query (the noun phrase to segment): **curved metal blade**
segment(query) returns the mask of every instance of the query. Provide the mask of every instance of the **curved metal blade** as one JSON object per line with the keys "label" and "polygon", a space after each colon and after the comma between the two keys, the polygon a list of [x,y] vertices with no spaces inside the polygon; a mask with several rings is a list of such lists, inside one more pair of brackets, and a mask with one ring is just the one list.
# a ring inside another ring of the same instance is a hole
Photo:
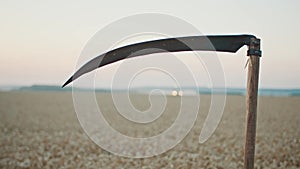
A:
{"label": "curved metal blade", "polygon": [[[212,35],[210,36],[194,36],[174,38],[162,39],[150,41],[143,42],[129,45],[114,49],[98,56],[88,62],[84,65],[69,78],[62,87],[67,85],[82,75],[91,71],[98,68],[120,60],[125,59],[128,57],[134,57],[139,56],[156,53],[170,52],[193,51],[207,51],[230,52],[234,52],[238,51],[241,47],[245,45],[249,45],[251,39],[256,37],[252,35]],[[146,49],[152,49],[150,50],[144,50]]]}

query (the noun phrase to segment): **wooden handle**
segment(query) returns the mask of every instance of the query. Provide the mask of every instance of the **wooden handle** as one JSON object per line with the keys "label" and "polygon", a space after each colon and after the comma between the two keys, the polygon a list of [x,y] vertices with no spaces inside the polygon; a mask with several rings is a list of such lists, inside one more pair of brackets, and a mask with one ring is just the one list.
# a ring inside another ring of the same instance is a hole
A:
{"label": "wooden handle", "polygon": [[[254,167],[255,146],[256,132],[257,110],[257,96],[258,90],[259,72],[259,68],[260,56],[256,55],[250,55],[249,57],[248,70],[247,90],[246,99],[246,140],[245,144],[244,161],[244,169],[253,169]],[[260,44],[256,42],[259,39],[253,38],[250,43],[249,49],[261,50],[260,49]]]}

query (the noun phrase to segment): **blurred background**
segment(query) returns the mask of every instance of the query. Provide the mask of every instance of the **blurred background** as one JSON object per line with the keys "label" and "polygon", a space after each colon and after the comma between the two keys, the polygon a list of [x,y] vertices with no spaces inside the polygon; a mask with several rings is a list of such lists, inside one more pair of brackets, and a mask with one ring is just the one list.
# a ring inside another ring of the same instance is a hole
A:
{"label": "blurred background", "polygon": [[[87,42],[98,30],[120,18],[134,14],[151,12],[168,14],[182,19],[193,25],[204,34],[253,34],[262,39],[262,46],[263,56],[261,62],[261,73],[260,88],[300,88],[300,80],[298,76],[300,70],[298,64],[300,60],[298,52],[300,33],[299,12],[300,2],[295,0],[279,1],[240,1],[236,0],[222,1],[160,1],[156,0],[143,2],[139,1],[122,2],[110,1],[90,1],[86,2],[80,1],[46,1],[42,2],[32,1],[12,1],[0,1],[0,18],[1,22],[0,33],[0,72],[1,76],[0,83],[2,87],[39,84],[61,85],[75,70],[76,63],[81,51]],[[245,87],[246,71],[244,66],[247,60],[245,47],[236,54],[219,54],[224,70],[228,87]],[[108,81],[113,73],[108,70],[103,70],[102,77],[104,81]],[[103,86],[108,86],[104,82]]]}

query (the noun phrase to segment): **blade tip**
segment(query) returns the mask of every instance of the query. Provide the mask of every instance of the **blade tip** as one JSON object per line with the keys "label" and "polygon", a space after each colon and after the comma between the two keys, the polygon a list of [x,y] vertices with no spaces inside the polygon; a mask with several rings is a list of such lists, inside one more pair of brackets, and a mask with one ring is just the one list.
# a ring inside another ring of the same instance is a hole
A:
{"label": "blade tip", "polygon": [[73,81],[73,76],[69,78],[62,86],[62,88],[63,88]]}

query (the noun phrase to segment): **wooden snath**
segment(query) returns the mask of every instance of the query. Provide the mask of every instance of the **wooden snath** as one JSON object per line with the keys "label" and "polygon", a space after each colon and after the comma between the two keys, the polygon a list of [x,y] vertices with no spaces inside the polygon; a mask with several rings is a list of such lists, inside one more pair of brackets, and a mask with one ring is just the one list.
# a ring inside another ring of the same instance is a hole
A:
{"label": "wooden snath", "polygon": [[[248,53],[249,57],[248,64],[248,76],[247,83],[246,104],[246,136],[244,152],[244,169],[253,169],[254,167],[255,146],[256,134],[257,109],[258,84],[259,80],[259,68],[261,52],[260,51],[260,40],[256,38],[251,38]],[[249,52],[252,51],[254,52]]]}

